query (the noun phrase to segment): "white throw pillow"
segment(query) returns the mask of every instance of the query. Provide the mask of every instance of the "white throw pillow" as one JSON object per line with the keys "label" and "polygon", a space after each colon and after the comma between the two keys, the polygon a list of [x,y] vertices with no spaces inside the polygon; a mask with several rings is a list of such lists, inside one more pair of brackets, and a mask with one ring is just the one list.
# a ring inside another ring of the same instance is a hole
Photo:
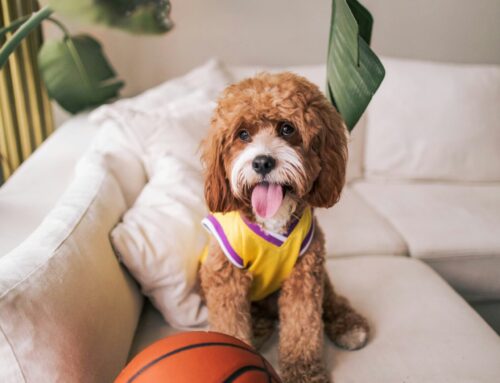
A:
{"label": "white throw pillow", "polygon": [[365,170],[368,176],[386,179],[443,180],[458,181],[500,181],[500,66],[490,66],[445,64],[391,59],[383,59],[386,77],[369,108],[366,141]]}
{"label": "white throw pillow", "polygon": [[207,213],[203,196],[203,183],[201,173],[175,156],[165,156],[156,163],[153,176],[140,195],[131,209],[127,211],[122,220],[111,233],[112,243],[121,260],[140,284],[143,293],[148,296],[170,325],[177,328],[184,328],[206,325],[207,311],[195,289],[199,256],[208,240],[200,222]]}
{"label": "white throw pillow", "polygon": [[198,152],[200,141],[207,133],[215,102],[202,92],[197,92],[170,104],[168,108],[154,111],[142,117],[148,128],[140,131],[140,141],[144,148],[143,160],[148,171],[150,178],[134,205],[124,216],[122,222],[112,231],[111,238],[114,246],[123,262],[141,285],[143,293],[148,296],[164,317],[173,326],[179,328],[205,325],[207,316],[206,308],[202,306],[200,297],[194,290],[196,282],[199,255],[208,240],[200,222],[207,212],[203,195],[203,181]]}
{"label": "white throw pillow", "polygon": [[[172,326],[179,328],[206,326],[207,313],[195,289],[199,255],[208,240],[200,222],[207,212],[203,196],[203,183],[198,150],[201,140],[206,136],[215,104],[215,98],[231,81],[220,64],[213,63],[186,75],[187,80],[174,80],[174,86],[164,85],[146,93],[143,99],[136,97],[137,104],[131,100],[108,106],[95,115],[95,119],[121,130],[123,138],[130,141],[129,146],[140,159],[149,180],[132,207],[112,232],[111,237],[113,245],[121,260],[140,284],[143,291]],[[172,100],[171,93],[173,88],[178,97]],[[128,168],[124,166],[120,172],[126,176]]]}
{"label": "white throw pillow", "polygon": [[[99,153],[106,159],[105,163],[109,170],[115,177],[120,185],[128,207],[132,205],[150,176],[151,160],[147,161],[147,156],[158,152],[158,146],[154,146],[155,142],[151,139],[152,135],[161,135],[162,127],[162,115],[170,113],[184,113],[182,105],[172,105],[177,100],[194,93],[199,93],[200,100],[213,99],[231,82],[231,78],[228,74],[223,64],[213,59],[185,75],[165,82],[135,97],[121,100],[111,104],[102,106],[91,113],[90,119],[101,127],[93,143],[91,150]],[[157,143],[161,145],[161,137],[158,137]],[[182,141],[178,140],[178,144],[182,145]],[[190,103],[184,107],[191,107]],[[153,144],[154,148],[149,145]]]}
{"label": "white throw pillow", "polygon": [[[89,151],[97,153],[104,159],[104,164],[110,173],[115,177],[119,184],[126,202],[127,208],[131,207],[147,181],[145,169],[139,154],[140,150],[136,141],[127,137],[127,133],[117,124],[113,121],[109,120],[105,120],[100,125],[100,129],[93,141]],[[126,173],[122,169],[127,169]]]}

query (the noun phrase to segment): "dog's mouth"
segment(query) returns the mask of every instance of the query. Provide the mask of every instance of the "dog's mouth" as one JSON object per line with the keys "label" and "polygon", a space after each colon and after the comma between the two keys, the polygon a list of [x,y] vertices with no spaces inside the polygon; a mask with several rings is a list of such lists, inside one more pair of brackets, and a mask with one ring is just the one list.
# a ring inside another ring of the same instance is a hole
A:
{"label": "dog's mouth", "polygon": [[283,201],[285,193],[290,190],[290,186],[266,182],[262,182],[255,185],[252,191],[251,197],[251,201],[254,212],[259,216],[266,219],[274,216],[279,209]]}

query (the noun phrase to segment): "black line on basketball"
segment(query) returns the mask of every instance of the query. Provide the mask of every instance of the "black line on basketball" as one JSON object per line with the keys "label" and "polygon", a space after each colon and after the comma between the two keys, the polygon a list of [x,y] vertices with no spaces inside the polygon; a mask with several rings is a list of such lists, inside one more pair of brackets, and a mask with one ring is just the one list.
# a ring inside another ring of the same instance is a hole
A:
{"label": "black line on basketball", "polygon": [[161,361],[173,355],[189,350],[197,348],[217,346],[227,347],[231,347],[243,350],[248,352],[252,354],[260,356],[258,353],[246,347],[230,343],[220,342],[205,342],[203,343],[195,344],[183,347],[169,352],[158,357],[147,364],[137,371],[128,381],[128,383],[132,382],[149,368]]}
{"label": "black line on basketball", "polygon": [[267,371],[263,368],[258,366],[252,365],[248,365],[240,368],[234,372],[227,378],[222,382],[225,383],[230,383],[235,381],[235,379],[241,376],[245,373],[251,371],[260,371],[265,373]]}

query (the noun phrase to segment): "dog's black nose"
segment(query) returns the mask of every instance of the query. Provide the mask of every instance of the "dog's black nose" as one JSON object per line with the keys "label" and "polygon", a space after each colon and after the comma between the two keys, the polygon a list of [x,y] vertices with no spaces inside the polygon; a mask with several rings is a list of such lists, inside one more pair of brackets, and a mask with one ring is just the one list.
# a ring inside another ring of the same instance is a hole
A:
{"label": "dog's black nose", "polygon": [[252,163],[252,166],[255,172],[259,174],[264,175],[268,174],[275,166],[276,162],[274,158],[270,156],[264,155],[260,155],[256,157],[255,157]]}

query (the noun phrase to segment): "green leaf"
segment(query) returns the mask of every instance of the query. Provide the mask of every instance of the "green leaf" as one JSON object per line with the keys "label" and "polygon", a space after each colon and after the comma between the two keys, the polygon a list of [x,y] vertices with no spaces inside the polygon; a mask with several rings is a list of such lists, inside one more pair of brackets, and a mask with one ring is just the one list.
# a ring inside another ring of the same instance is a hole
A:
{"label": "green leaf", "polygon": [[49,95],[57,101],[63,108],[71,113],[76,113],[85,109],[99,105],[119,95],[119,89],[125,84],[115,78],[115,73],[104,55],[100,44],[94,39],[87,35],[77,35],[79,36],[65,37],[59,41],[54,40],[44,43],[38,57],[40,71],[47,87]]}
{"label": "green leaf", "polygon": [[332,16],[327,64],[327,94],[331,101],[335,105],[345,121],[349,131],[353,129],[368,105],[371,99],[381,83],[385,75],[384,67],[369,45],[373,23],[373,19],[370,13],[356,0],[333,0]]}
{"label": "green leaf", "polygon": [[163,33],[168,31],[173,27],[173,23],[169,17],[170,9],[170,0],[57,0],[48,0],[48,3],[57,11],[84,22],[96,24],[103,24],[107,26],[118,28],[134,33],[155,34]]}

